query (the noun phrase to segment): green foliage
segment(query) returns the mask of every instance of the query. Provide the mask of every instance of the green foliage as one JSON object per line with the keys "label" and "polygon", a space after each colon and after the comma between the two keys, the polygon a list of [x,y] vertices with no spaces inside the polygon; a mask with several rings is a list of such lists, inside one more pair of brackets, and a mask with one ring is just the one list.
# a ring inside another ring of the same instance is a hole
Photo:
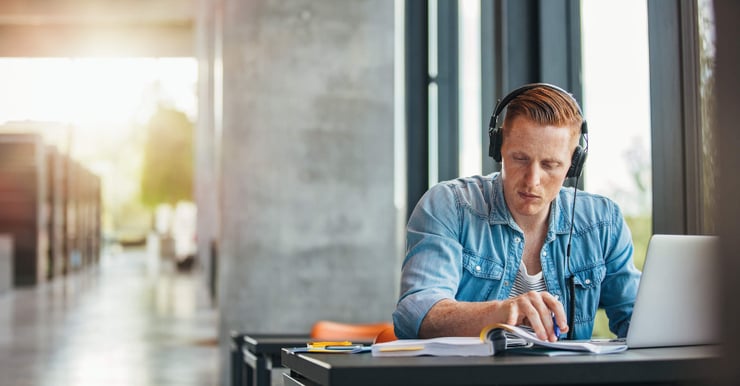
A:
{"label": "green foliage", "polygon": [[596,317],[594,323],[594,327],[592,335],[592,338],[607,338],[612,339],[616,337],[609,329],[608,323],[608,319],[604,310],[605,309],[598,309]]}
{"label": "green foliage", "polygon": [[[652,219],[650,215],[642,216],[625,216],[625,220],[630,228],[632,234],[634,249],[633,259],[636,267],[640,270],[643,268],[649,240],[652,234]],[[594,324],[594,328],[592,336],[595,338],[613,338],[616,336],[608,329],[608,319],[603,309],[599,309]]]}
{"label": "green foliage", "polygon": [[636,267],[640,270],[642,270],[647,250],[648,243],[652,233],[652,217],[649,215],[637,216],[625,216],[625,220],[631,230],[634,248],[634,254],[633,256]]}
{"label": "green foliage", "polygon": [[141,202],[148,207],[153,208],[160,203],[168,203],[174,206],[178,201],[185,200],[192,201],[193,195],[193,125],[184,113],[167,107],[160,106],[147,124],[147,139],[145,144],[141,183]]}

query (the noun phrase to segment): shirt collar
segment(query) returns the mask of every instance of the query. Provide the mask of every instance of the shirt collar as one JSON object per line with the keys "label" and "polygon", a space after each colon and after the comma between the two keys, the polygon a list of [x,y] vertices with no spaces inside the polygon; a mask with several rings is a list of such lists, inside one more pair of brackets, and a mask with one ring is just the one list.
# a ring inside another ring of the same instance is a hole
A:
{"label": "shirt collar", "polygon": [[[572,194],[563,186],[559,193],[551,203],[548,230],[547,240],[550,241],[554,239],[556,234],[569,233],[571,220],[570,216],[571,208],[568,204],[572,205]],[[492,181],[491,200],[491,210],[489,216],[489,223],[494,224],[507,224],[513,228],[521,232],[521,230],[514,220],[506,204],[503,192],[503,182],[499,172],[490,175]]]}

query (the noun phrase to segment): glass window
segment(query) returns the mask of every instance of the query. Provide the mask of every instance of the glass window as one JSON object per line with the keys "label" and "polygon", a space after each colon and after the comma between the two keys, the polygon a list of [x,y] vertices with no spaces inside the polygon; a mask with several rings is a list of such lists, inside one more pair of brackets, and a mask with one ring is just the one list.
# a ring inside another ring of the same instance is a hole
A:
{"label": "glass window", "polygon": [[701,130],[702,146],[701,150],[702,160],[702,179],[701,183],[703,212],[702,225],[703,233],[713,234],[717,232],[713,219],[716,187],[717,153],[712,131],[714,112],[714,74],[715,52],[715,37],[714,12],[711,0],[698,0],[698,27],[699,45],[698,49],[699,69],[700,112],[702,125]]}
{"label": "glass window", "polygon": [[[457,2],[457,40],[442,43],[442,38],[450,34],[438,21],[444,10],[438,0],[428,1],[428,67],[430,80],[428,92],[428,104],[429,138],[428,142],[429,166],[428,182],[430,188],[441,180],[463,176],[468,176],[482,173],[481,154],[483,150],[481,142],[481,47],[480,34],[481,2],[469,1]],[[442,116],[440,105],[444,100],[446,89],[438,83],[440,76],[445,77],[444,70],[440,68],[440,61],[446,59],[440,49],[440,44],[449,44],[457,48],[457,69],[456,84],[450,84],[450,88],[457,89],[457,101],[458,121],[454,125],[457,132],[457,149],[451,153],[457,154],[457,170],[452,171],[453,175],[440,175],[440,170],[445,168],[439,164],[446,161],[440,155],[449,143],[444,143],[445,131],[452,129]]]}
{"label": "glass window", "polygon": [[650,103],[648,49],[647,7],[645,0],[587,0],[582,3],[583,68],[584,97],[583,103],[584,113],[589,124],[589,156],[585,171],[585,187],[588,191],[608,196],[617,202],[623,211],[632,231],[636,249],[636,261],[640,267],[644,258],[647,241],[651,233],[651,172]]}
{"label": "glass window", "polygon": [[[584,95],[582,103],[585,115],[589,125],[589,154],[585,172],[585,190],[604,195],[616,201],[623,211],[632,233],[635,250],[635,263],[640,270],[643,264],[648,242],[652,232],[651,143],[649,62],[647,16],[647,4],[645,0],[583,0],[582,5],[582,56]],[[600,337],[611,336],[602,311],[593,334]]]}
{"label": "glass window", "polygon": [[428,153],[429,157],[428,164],[428,183],[430,188],[439,181],[439,177],[438,172],[439,168],[438,149],[439,151],[438,136],[439,132],[438,107],[439,100],[437,79],[438,73],[438,52],[437,48],[438,40],[438,5],[437,1],[429,1],[428,6],[428,66],[429,76],[433,81],[429,81],[428,98],[428,118],[429,126]]}
{"label": "glass window", "polygon": [[458,72],[459,90],[459,176],[468,176],[482,173],[482,167],[480,154],[482,153],[480,115],[481,117],[481,31],[480,27],[481,13],[480,2],[472,1],[459,1],[459,32],[458,36],[459,58]]}

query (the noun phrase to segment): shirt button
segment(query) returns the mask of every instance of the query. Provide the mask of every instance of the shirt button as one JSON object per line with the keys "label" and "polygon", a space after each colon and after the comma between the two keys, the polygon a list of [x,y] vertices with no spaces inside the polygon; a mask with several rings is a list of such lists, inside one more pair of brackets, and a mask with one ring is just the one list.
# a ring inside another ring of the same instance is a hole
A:
{"label": "shirt button", "polygon": [[505,281],[504,284],[504,286],[509,286],[509,282],[507,281]]}
{"label": "shirt button", "polygon": [[481,271],[481,267],[479,265],[475,267],[475,270],[479,272]]}
{"label": "shirt button", "polygon": [[542,256],[547,256],[547,252],[545,250],[542,254]]}
{"label": "shirt button", "polygon": [[591,282],[591,280],[589,279],[585,279],[584,282],[586,285],[590,284]]}
{"label": "shirt button", "polygon": [[515,237],[514,239],[515,243],[519,243],[521,241],[519,237]]}

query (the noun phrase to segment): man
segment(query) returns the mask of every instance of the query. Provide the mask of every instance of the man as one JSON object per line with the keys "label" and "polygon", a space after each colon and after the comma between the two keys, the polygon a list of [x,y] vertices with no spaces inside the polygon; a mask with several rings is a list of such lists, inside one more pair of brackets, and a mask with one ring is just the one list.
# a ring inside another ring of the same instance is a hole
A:
{"label": "man", "polygon": [[[407,253],[403,265],[400,298],[393,316],[396,335],[400,338],[477,335],[484,326],[496,322],[530,325],[540,339],[558,340],[557,330],[573,339],[591,338],[596,311],[600,306],[606,310],[611,330],[620,337],[626,337],[640,275],[632,261],[633,249],[630,232],[617,205],[605,197],[583,192],[576,192],[561,186],[568,176],[578,177],[587,153],[579,145],[580,137],[586,135],[586,126],[578,104],[570,94],[552,84],[531,84],[516,90],[499,102],[491,122],[491,155],[501,163],[501,172],[438,183],[423,196],[412,213],[407,226]],[[504,106],[507,110],[502,128],[495,128],[497,119]]]}

